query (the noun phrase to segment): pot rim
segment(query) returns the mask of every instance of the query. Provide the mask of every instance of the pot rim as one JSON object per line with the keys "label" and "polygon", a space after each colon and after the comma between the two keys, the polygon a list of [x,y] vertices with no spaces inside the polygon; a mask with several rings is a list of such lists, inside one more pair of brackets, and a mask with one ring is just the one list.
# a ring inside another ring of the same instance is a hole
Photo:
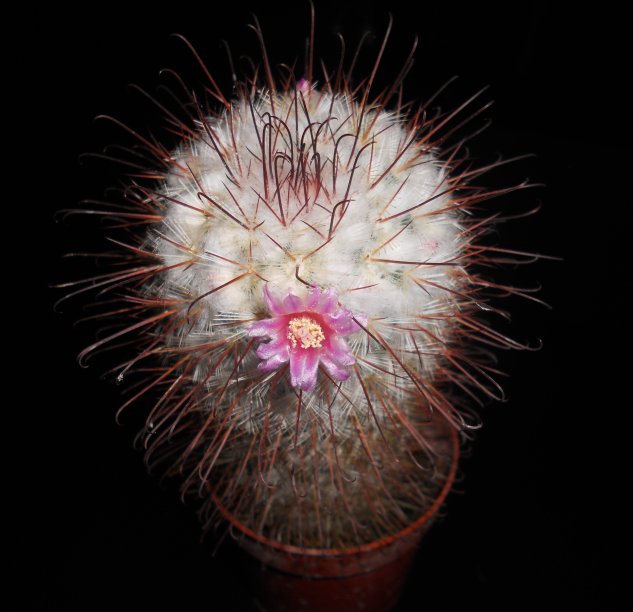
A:
{"label": "pot rim", "polygon": [[301,547],[280,542],[258,534],[235,518],[222,504],[215,494],[211,493],[213,501],[225,519],[234,527],[254,541],[267,547],[275,549],[286,554],[316,557],[333,557],[346,556],[365,553],[383,548],[407,536],[423,527],[432,519],[452,488],[455,479],[459,457],[459,450],[458,431],[452,426],[447,423],[450,435],[452,452],[451,466],[443,487],[432,504],[425,513],[406,527],[394,534],[388,535],[368,543],[348,548],[329,548]]}

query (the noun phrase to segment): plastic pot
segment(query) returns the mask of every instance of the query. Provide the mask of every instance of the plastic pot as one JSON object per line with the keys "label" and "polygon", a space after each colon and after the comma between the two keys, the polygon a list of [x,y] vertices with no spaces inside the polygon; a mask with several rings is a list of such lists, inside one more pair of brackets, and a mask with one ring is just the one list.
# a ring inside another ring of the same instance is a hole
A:
{"label": "plastic pot", "polygon": [[364,545],[345,549],[302,548],[281,543],[257,534],[235,518],[216,500],[216,504],[225,519],[229,522],[239,544],[252,558],[247,564],[254,596],[261,608],[267,612],[329,612],[361,610],[365,612],[384,612],[392,609],[396,604],[403,588],[415,554],[422,537],[431,525],[453,484],[458,463],[459,447],[457,432],[450,427],[450,437],[452,449],[452,461],[447,479],[432,505],[424,514],[401,531]]}

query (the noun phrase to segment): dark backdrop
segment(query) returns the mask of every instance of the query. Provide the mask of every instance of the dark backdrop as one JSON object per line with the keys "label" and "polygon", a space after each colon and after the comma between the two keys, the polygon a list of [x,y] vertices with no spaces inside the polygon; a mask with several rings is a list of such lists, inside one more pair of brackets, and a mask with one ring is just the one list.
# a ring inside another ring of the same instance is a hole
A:
{"label": "dark backdrop", "polygon": [[[377,85],[388,83],[418,33],[420,43],[405,92],[408,99],[425,99],[454,74],[461,77],[442,98],[443,106],[455,105],[487,84],[492,125],[472,146],[481,155],[535,153],[535,157],[494,175],[493,185],[528,178],[547,187],[519,196],[519,209],[541,201],[544,209],[535,217],[503,227],[503,244],[563,257],[564,262],[541,262],[516,272],[518,282],[544,285],[540,297],[553,306],[552,310],[522,301],[512,304],[514,337],[545,342],[540,353],[502,353],[499,363],[511,375],[505,384],[510,401],[485,408],[484,424],[462,465],[462,479],[447,502],[445,516],[424,541],[399,610],[514,609],[556,605],[575,610],[608,610],[615,604],[615,552],[620,531],[620,462],[624,456],[617,434],[628,407],[621,390],[630,355],[624,336],[628,327],[630,278],[624,263],[630,247],[630,96],[624,93],[624,16],[608,8],[553,10],[544,3],[510,3],[502,8],[429,3],[317,2],[317,53],[334,66],[337,54],[334,32],[342,31],[351,48],[365,30],[376,32],[365,57],[376,51],[391,11],[395,25]],[[44,610],[153,609],[248,610],[241,575],[229,569],[230,550],[213,559],[192,510],[180,504],[174,488],[148,476],[132,441],[142,417],[142,407],[135,406],[119,428],[113,415],[122,398],[116,385],[100,380],[100,368],[79,369],[75,356],[92,338],[92,326],[72,327],[82,302],[56,315],[51,307],[56,293],[47,286],[69,276],[59,257],[72,245],[91,244],[80,223],[54,223],[53,213],[86,197],[98,197],[119,178],[115,167],[76,160],[81,152],[96,151],[119,138],[119,132],[92,119],[101,113],[113,115],[140,129],[158,124],[156,112],[126,85],[133,82],[155,92],[161,67],[175,67],[190,84],[203,80],[183,46],[169,36],[173,31],[187,35],[222,83],[229,82],[221,39],[228,40],[236,58],[243,52],[258,56],[254,36],[246,27],[252,11],[260,17],[272,62],[291,62],[301,54],[309,16],[306,3],[228,3],[220,9],[210,2],[194,7],[187,3],[122,7],[84,5],[37,14],[31,40],[38,58],[33,71],[33,113],[26,127],[33,157],[28,160],[31,206],[42,233],[42,252],[31,253],[37,298],[36,322],[23,341],[26,351],[18,375],[25,393],[18,407],[25,419],[19,457],[29,495],[18,500],[29,519],[27,606]],[[363,74],[371,64],[363,58],[356,74]]]}

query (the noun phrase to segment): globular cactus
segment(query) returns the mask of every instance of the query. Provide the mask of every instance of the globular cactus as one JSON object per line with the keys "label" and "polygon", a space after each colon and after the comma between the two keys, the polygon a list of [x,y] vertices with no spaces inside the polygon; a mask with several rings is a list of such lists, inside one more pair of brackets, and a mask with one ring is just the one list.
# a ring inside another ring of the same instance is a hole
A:
{"label": "globular cactus", "polygon": [[110,321],[123,320],[122,326],[83,351],[81,358],[107,344],[136,336],[138,352],[118,368],[121,381],[136,371],[142,374],[129,402],[155,397],[142,437],[150,464],[183,478],[183,490],[200,498],[211,522],[218,505],[254,531],[287,544],[331,548],[363,544],[403,528],[427,509],[444,483],[451,464],[451,447],[445,424],[462,432],[474,423],[470,406],[478,394],[499,395],[488,347],[520,347],[477,318],[493,293],[504,295],[513,291],[482,276],[481,269],[505,251],[480,243],[495,218],[471,214],[481,202],[524,185],[490,193],[475,183],[490,167],[474,167],[460,139],[442,149],[449,136],[482,109],[469,110],[476,96],[449,113],[407,109],[399,100],[399,78],[390,89],[372,97],[373,74],[356,90],[341,69],[318,80],[309,66],[302,79],[275,80],[264,55],[263,84],[258,75],[237,84],[234,99],[228,100],[209,75],[209,90],[218,108],[202,107],[191,92],[182,118],[162,106],[171,128],[181,136],[181,144],[172,152],[137,132],[146,170],[136,169],[118,209],[98,211],[122,227],[114,240],[121,248],[119,265],[86,286],[113,295],[121,304],[107,307]]}

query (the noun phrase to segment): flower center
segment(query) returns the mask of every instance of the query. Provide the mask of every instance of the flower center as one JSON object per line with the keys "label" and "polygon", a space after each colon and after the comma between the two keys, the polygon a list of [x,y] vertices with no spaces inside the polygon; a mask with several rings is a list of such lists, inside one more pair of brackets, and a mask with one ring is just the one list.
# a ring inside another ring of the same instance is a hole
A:
{"label": "flower center", "polygon": [[321,348],[325,336],[321,327],[316,321],[308,317],[297,317],[290,320],[288,326],[288,334],[287,336],[290,341],[292,348],[297,347],[298,342],[303,349],[312,348]]}

